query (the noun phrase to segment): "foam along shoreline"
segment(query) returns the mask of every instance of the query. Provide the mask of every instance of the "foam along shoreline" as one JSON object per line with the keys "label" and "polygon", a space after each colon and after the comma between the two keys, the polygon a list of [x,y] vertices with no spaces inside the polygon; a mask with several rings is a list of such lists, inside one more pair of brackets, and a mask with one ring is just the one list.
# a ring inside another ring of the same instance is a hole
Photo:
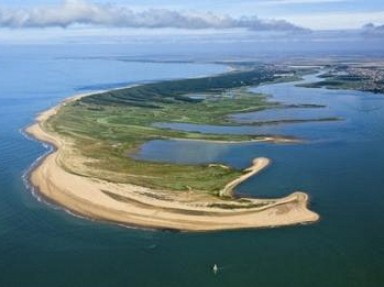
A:
{"label": "foam along shoreline", "polygon": [[256,199],[252,198],[234,199],[227,199],[233,195],[233,190],[240,183],[263,169],[269,164],[269,160],[265,158],[254,159],[253,166],[246,170],[244,175],[227,185],[220,194],[226,197],[219,197],[191,192],[179,192],[159,190],[128,184],[113,183],[95,178],[85,177],[71,173],[64,169],[61,164],[63,151],[71,148],[70,143],[55,134],[51,134],[44,129],[44,122],[52,116],[56,114],[60,107],[68,102],[88,95],[82,94],[71,98],[38,116],[35,124],[27,128],[26,132],[39,140],[53,145],[57,148],[48,155],[31,171],[30,178],[31,184],[45,197],[73,212],[89,218],[152,229],[170,229],[184,231],[206,231],[279,226],[313,222],[319,220],[319,215],[307,209],[308,201],[308,194],[301,192],[295,192],[286,197],[278,199]]}

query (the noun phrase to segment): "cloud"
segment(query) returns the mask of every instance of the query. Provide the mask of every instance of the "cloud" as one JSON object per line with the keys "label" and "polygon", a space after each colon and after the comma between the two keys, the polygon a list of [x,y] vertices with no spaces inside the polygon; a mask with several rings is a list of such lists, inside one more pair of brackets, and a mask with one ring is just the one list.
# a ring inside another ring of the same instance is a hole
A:
{"label": "cloud", "polygon": [[277,5],[286,4],[318,4],[335,3],[344,2],[347,0],[266,0],[259,3],[269,5],[274,5],[279,4]]}
{"label": "cloud", "polygon": [[313,29],[318,30],[330,30],[353,29],[358,29],[368,22],[379,23],[383,22],[384,16],[384,10],[377,9],[376,11],[340,12],[324,12],[301,14],[296,14],[286,15],[284,18],[288,21]]}
{"label": "cloud", "polygon": [[198,29],[220,29],[243,28],[254,31],[305,31],[307,30],[283,20],[262,20],[256,17],[245,17],[235,18],[225,15],[219,15],[209,12],[204,13],[188,12],[182,12],[165,9],[150,9],[138,12],[132,10],[128,8],[117,6],[110,4],[98,4],[87,2],[83,0],[65,0],[62,4],[55,6],[34,7],[26,9],[11,9],[0,8],[0,27],[15,28],[26,28],[67,27],[76,24],[93,25],[111,27],[146,28],[152,29],[157,28],[174,28],[195,30]]}
{"label": "cloud", "polygon": [[384,25],[376,25],[372,23],[367,23],[369,24],[365,24],[362,28],[364,34],[369,35],[377,35],[381,36],[384,35]]}

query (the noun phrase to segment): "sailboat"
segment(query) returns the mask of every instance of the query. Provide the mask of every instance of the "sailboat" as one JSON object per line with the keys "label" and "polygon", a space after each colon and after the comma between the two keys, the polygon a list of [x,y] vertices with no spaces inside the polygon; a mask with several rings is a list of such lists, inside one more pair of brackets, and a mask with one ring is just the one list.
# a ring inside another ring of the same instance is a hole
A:
{"label": "sailboat", "polygon": [[218,264],[214,264],[212,268],[212,270],[215,275],[218,273],[219,269],[217,265]]}

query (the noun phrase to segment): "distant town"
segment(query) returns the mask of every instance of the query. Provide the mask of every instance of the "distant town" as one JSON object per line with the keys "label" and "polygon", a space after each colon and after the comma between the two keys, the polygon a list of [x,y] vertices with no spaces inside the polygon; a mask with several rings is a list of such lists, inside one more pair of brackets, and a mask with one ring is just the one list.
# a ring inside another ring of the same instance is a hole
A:
{"label": "distant town", "polygon": [[327,79],[323,82],[323,87],[334,88],[347,88],[378,93],[384,93],[384,68],[376,66],[359,66],[339,65],[330,68],[329,72],[323,75],[322,77]]}

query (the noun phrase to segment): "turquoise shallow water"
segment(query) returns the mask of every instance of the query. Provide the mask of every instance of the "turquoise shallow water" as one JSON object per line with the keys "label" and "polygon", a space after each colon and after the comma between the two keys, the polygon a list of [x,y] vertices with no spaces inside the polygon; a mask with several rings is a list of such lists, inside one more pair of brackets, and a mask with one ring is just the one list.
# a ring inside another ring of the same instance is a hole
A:
{"label": "turquoise shallow water", "polygon": [[[192,234],[147,231],[131,229],[77,218],[59,209],[38,201],[25,186],[22,176],[31,164],[47,150],[41,144],[24,138],[19,130],[33,121],[36,113],[48,108],[77,91],[92,88],[100,88],[149,80],[203,75],[224,71],[225,67],[213,65],[134,63],[118,61],[102,57],[141,52],[123,47],[98,46],[94,47],[1,47],[0,66],[2,70],[0,81],[0,118],[2,125],[0,139],[0,286],[277,286],[381,286],[384,281],[382,267],[384,263],[383,233],[384,188],[384,154],[382,150],[384,135],[383,96],[357,92],[298,89],[289,84],[261,87],[279,100],[295,98],[301,102],[305,96],[311,104],[323,101],[329,106],[326,110],[344,118],[344,122],[272,126],[264,128],[268,131],[292,133],[307,139],[306,144],[296,145],[246,144],[242,145],[222,145],[167,141],[158,141],[146,144],[138,155],[153,159],[170,161],[205,162],[218,161],[240,168],[247,167],[254,156],[269,156],[274,164],[260,175],[240,186],[240,192],[260,196],[281,196],[297,189],[308,191],[312,199],[312,208],[321,214],[322,220],[317,224],[285,228]],[[219,264],[219,273],[215,276],[210,272],[214,263]],[[272,112],[264,112],[268,118],[277,115]],[[94,59],[84,57],[90,55],[99,56]]]}

